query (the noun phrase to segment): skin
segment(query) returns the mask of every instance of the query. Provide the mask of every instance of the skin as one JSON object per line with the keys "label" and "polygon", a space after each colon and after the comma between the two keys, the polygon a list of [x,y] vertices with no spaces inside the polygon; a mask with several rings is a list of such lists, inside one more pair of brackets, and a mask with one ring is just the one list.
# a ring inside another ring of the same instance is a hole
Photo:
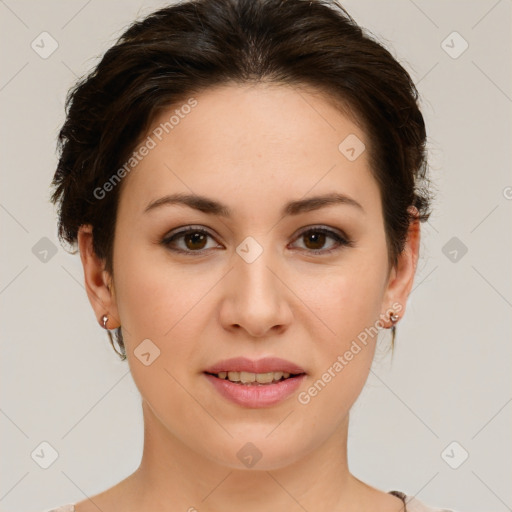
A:
{"label": "skin", "polygon": [[[369,373],[377,337],[370,338],[366,346],[305,406],[296,397],[320,378],[366,327],[374,326],[394,304],[399,304],[402,318],[416,269],[420,236],[418,220],[411,224],[408,240],[396,267],[389,269],[380,191],[368,165],[370,142],[362,129],[318,92],[281,85],[223,85],[195,95],[198,105],[151,151],[123,181],[115,234],[113,282],[92,250],[91,226],[82,226],[78,240],[88,296],[100,323],[102,315],[109,314],[108,329],[122,325],[129,367],[141,395],[145,429],[143,457],[139,468],[119,484],[76,505],[77,512],[126,510],[197,511],[255,511],[266,510],[358,512],[369,509],[398,512],[404,508],[401,499],[365,484],[350,473],[347,462],[348,412],[362,390]],[[242,355],[255,359],[274,355],[301,365],[308,374],[298,391],[284,401],[268,408],[250,409],[227,401],[215,391],[202,372],[218,360]],[[235,212],[232,218],[217,217],[181,205],[169,205],[143,213],[148,202],[174,192],[201,194],[225,203]],[[348,195],[361,204],[365,212],[344,203],[283,218],[279,213],[285,202],[335,191]],[[181,238],[173,243],[190,254],[179,254],[159,243],[170,232],[188,225],[201,226],[212,234],[203,245]],[[330,236],[316,243],[299,232],[312,225],[343,231],[354,243],[322,255],[311,254],[311,249],[327,250],[338,245]],[[366,144],[366,150],[354,161],[349,161],[337,147],[351,133]],[[264,250],[254,262],[248,264],[235,250],[248,235],[254,238]],[[160,349],[160,355],[147,367],[133,354],[139,343],[148,338]],[[235,454],[249,441],[263,454],[255,466],[249,470]],[[155,120],[153,127],[168,119],[175,106]],[[202,256],[189,253],[203,248]]]}

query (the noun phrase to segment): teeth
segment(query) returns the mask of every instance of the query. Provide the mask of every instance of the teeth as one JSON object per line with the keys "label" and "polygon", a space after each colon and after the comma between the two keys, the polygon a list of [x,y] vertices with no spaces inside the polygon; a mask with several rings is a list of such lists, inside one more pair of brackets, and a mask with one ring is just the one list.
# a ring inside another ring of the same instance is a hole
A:
{"label": "teeth", "polygon": [[278,371],[279,372],[257,373],[259,374],[244,371],[238,372],[231,371],[229,372],[220,372],[216,375],[221,379],[227,379],[233,382],[240,382],[244,384],[258,383],[259,384],[268,384],[274,381],[276,382],[282,379],[286,379],[290,377],[290,373]]}
{"label": "teeth", "polygon": [[228,372],[228,380],[230,380],[236,382],[240,381],[240,372]]}
{"label": "teeth", "polygon": [[[241,372],[240,373],[240,381],[243,383],[251,383],[256,381],[256,374],[243,371]],[[271,373],[271,378],[269,382],[272,380],[273,373],[272,375]],[[260,382],[259,379],[258,382]],[[267,375],[269,374],[264,374]]]}

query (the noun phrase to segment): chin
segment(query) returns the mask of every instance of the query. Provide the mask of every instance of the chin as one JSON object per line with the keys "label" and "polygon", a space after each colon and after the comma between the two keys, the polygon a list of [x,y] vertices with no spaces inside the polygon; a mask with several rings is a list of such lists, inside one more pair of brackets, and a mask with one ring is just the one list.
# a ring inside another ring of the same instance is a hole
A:
{"label": "chin", "polygon": [[216,444],[211,451],[206,448],[204,452],[208,452],[208,457],[216,463],[234,470],[249,470],[268,471],[282,469],[292,464],[303,457],[305,448],[303,439],[298,439],[296,443],[287,436],[275,435],[274,440],[267,437],[269,431],[261,429],[253,436],[247,434],[230,439],[222,446]]}

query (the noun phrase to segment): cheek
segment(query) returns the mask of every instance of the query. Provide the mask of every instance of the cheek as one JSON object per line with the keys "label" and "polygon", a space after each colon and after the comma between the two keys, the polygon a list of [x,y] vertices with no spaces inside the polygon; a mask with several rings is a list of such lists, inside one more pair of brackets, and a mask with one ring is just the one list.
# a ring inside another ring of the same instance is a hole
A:
{"label": "cheek", "polygon": [[197,347],[194,343],[194,334],[198,327],[195,315],[200,309],[197,304],[208,289],[206,280],[195,282],[198,286],[191,286],[190,277],[172,268],[169,263],[149,261],[142,251],[135,250],[123,261],[119,261],[115,279],[119,281],[118,308],[121,324],[126,327],[123,334],[128,360],[132,376],[142,396],[155,406],[155,410],[162,412],[168,410],[171,403],[177,406],[187,398],[178,382],[184,383],[188,377],[187,373],[194,364],[194,353],[197,358]]}
{"label": "cheek", "polygon": [[324,289],[324,305],[319,310],[319,316],[330,329],[330,333],[322,337],[320,351],[322,360],[320,366],[322,370],[330,368],[336,362],[338,357],[346,354],[347,368],[342,369],[346,378],[350,373],[357,380],[356,373],[362,368],[366,368],[370,366],[373,355],[377,331],[375,325],[379,312],[378,290],[373,281],[369,280],[367,275],[356,273],[351,273],[333,280]]}
{"label": "cheek", "polygon": [[[176,303],[175,298],[179,292],[183,293],[183,282],[185,278],[180,271],[179,265],[171,262],[168,252],[164,246],[158,243],[159,236],[163,236],[164,230],[158,223],[155,227],[138,226],[136,219],[127,218],[118,228],[119,235],[115,241],[114,264],[116,271],[116,284],[119,292],[120,310],[124,307],[128,321],[133,314],[137,318],[143,316],[138,313],[138,308],[145,308],[150,311],[156,313],[165,308]],[[135,227],[132,232],[126,227],[132,223]]]}
{"label": "cheek", "polygon": [[366,328],[372,326],[379,317],[383,294],[382,284],[385,276],[385,268],[376,261],[365,263],[365,259],[356,255],[341,266],[327,268],[324,275],[317,275],[311,278],[301,277],[302,287],[301,296],[304,302],[316,315],[326,328],[321,330],[327,340],[332,342],[333,346],[338,347],[358,334]]}
{"label": "cheek", "polygon": [[[159,251],[152,248],[144,250],[131,245],[124,252],[120,249],[118,258],[116,262],[116,273],[117,305],[121,323],[128,331],[124,337],[126,345],[133,349],[145,338],[153,339],[160,349],[164,348],[163,342],[172,336],[174,330],[186,323],[181,320],[193,306],[195,293],[190,285],[190,281],[185,274],[172,268]],[[159,254],[159,259],[154,257],[154,253]]]}
{"label": "cheek", "polygon": [[[380,317],[386,266],[386,261],[370,256],[374,254],[381,254],[376,248],[354,252],[344,262],[343,266],[327,269],[325,274],[310,291],[304,303],[313,305],[312,309],[321,322],[316,322],[317,332],[310,332],[310,339],[316,341],[315,351],[318,374],[314,376],[321,379],[320,387],[327,382],[326,390],[318,404],[328,405],[329,400],[336,400],[338,404],[351,404],[360,392],[368,375],[372,362],[379,331],[377,322]],[[382,254],[386,255],[382,246]],[[309,287],[304,286],[304,291]]]}
{"label": "cheek", "polygon": [[119,281],[117,305],[121,323],[125,328],[123,336],[128,356],[133,360],[135,372],[139,365],[136,359],[138,348],[143,340],[149,339],[157,348],[158,357],[152,365],[166,367],[174,376],[182,378],[192,368],[197,366],[198,346],[199,335],[212,313],[209,303],[209,293],[219,279],[218,275],[208,266],[197,267],[171,262],[163,250],[147,249],[138,249],[134,247],[124,253],[130,256],[118,259],[116,271],[116,281]]}
{"label": "cheek", "polygon": [[[326,432],[334,431],[347,414],[361,392],[367,379],[374,355],[378,332],[376,322],[379,317],[382,288],[380,285],[382,277],[375,266],[365,272],[352,269],[334,274],[320,283],[310,297],[315,306],[314,311],[324,325],[330,327],[311,335],[311,340],[317,345],[313,348],[315,373],[311,375],[304,390],[298,397],[299,406],[304,414],[318,418]],[[322,323],[316,322],[317,329]]]}
{"label": "cheek", "polygon": [[[165,278],[158,271],[156,267],[143,264],[144,260],[130,257],[125,263],[120,265],[116,277],[119,283],[117,287],[119,292],[117,303],[121,322],[130,332],[130,336],[158,337],[165,327],[162,319],[167,316],[168,323],[172,323],[172,313],[174,308],[164,306],[176,303],[176,288],[169,286]],[[163,314],[168,309],[168,315]]]}

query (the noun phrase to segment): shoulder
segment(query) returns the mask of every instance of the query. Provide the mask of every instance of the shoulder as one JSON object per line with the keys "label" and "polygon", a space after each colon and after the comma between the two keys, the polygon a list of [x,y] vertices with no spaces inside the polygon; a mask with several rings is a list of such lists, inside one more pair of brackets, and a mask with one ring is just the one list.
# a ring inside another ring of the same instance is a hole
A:
{"label": "shoulder", "polygon": [[75,512],[75,509],[74,504],[67,504],[54,508],[45,510],[44,512]]}
{"label": "shoulder", "polygon": [[432,507],[424,503],[413,496],[404,493],[400,491],[390,491],[390,493],[402,499],[405,504],[406,512],[459,512],[452,509],[438,508]]}

